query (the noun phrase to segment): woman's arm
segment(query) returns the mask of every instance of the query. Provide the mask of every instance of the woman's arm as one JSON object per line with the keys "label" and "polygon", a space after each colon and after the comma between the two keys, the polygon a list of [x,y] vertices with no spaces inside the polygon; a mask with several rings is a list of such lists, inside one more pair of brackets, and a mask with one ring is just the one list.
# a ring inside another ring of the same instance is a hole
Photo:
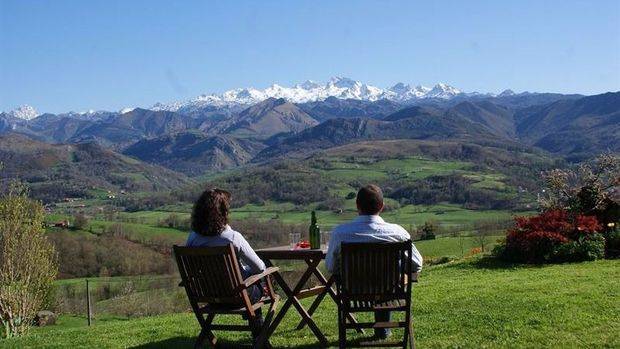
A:
{"label": "woman's arm", "polygon": [[239,233],[236,233],[239,235],[234,239],[238,241],[237,247],[239,251],[238,257],[249,267],[252,273],[259,273],[266,269],[266,267],[264,263],[258,256],[243,236]]}

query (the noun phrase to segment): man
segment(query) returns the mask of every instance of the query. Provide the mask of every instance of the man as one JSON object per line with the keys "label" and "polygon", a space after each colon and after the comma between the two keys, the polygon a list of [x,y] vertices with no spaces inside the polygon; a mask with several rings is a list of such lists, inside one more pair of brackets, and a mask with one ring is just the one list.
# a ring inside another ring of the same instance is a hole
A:
{"label": "man", "polygon": [[[385,222],[379,215],[382,211],[384,207],[383,194],[379,187],[371,184],[363,187],[358,191],[356,202],[359,216],[351,221],[340,225],[333,229],[329,243],[326,259],[326,267],[332,273],[337,273],[339,266],[339,259],[342,242],[397,242],[411,240],[410,234],[405,229],[398,225]],[[411,258],[414,272],[420,271],[422,266],[422,257],[415,246],[413,246]],[[382,322],[390,321],[390,311],[375,312],[375,319]],[[384,339],[388,337],[390,333],[389,329],[375,329],[375,336],[379,338]]]}

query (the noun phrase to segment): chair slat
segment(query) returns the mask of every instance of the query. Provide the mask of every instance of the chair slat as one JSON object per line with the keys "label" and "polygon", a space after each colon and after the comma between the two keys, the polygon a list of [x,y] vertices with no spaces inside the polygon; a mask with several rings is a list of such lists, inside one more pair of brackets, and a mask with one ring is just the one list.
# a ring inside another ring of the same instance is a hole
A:
{"label": "chair slat", "polygon": [[199,302],[207,302],[214,299],[233,299],[240,300],[238,292],[238,288],[242,283],[237,260],[234,249],[230,246],[211,248],[175,247],[175,254],[179,266],[179,270],[182,279],[194,301]]}

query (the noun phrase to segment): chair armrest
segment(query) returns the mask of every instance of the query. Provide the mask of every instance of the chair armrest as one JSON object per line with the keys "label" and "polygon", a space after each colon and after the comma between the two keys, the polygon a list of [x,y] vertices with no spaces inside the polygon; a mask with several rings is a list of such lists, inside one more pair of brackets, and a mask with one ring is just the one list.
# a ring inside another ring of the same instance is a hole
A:
{"label": "chair armrest", "polygon": [[258,274],[253,275],[244,280],[243,283],[244,288],[246,288],[254,284],[259,281],[263,278],[276,272],[279,271],[279,267],[269,267],[262,272]]}

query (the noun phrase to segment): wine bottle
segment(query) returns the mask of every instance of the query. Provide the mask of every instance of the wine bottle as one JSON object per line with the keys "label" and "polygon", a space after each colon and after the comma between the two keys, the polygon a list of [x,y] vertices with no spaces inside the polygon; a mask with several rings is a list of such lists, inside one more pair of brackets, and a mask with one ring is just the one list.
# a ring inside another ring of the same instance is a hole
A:
{"label": "wine bottle", "polygon": [[309,236],[310,244],[312,249],[319,249],[320,247],[320,229],[317,224],[316,214],[314,210],[311,213],[311,222],[309,228]]}

